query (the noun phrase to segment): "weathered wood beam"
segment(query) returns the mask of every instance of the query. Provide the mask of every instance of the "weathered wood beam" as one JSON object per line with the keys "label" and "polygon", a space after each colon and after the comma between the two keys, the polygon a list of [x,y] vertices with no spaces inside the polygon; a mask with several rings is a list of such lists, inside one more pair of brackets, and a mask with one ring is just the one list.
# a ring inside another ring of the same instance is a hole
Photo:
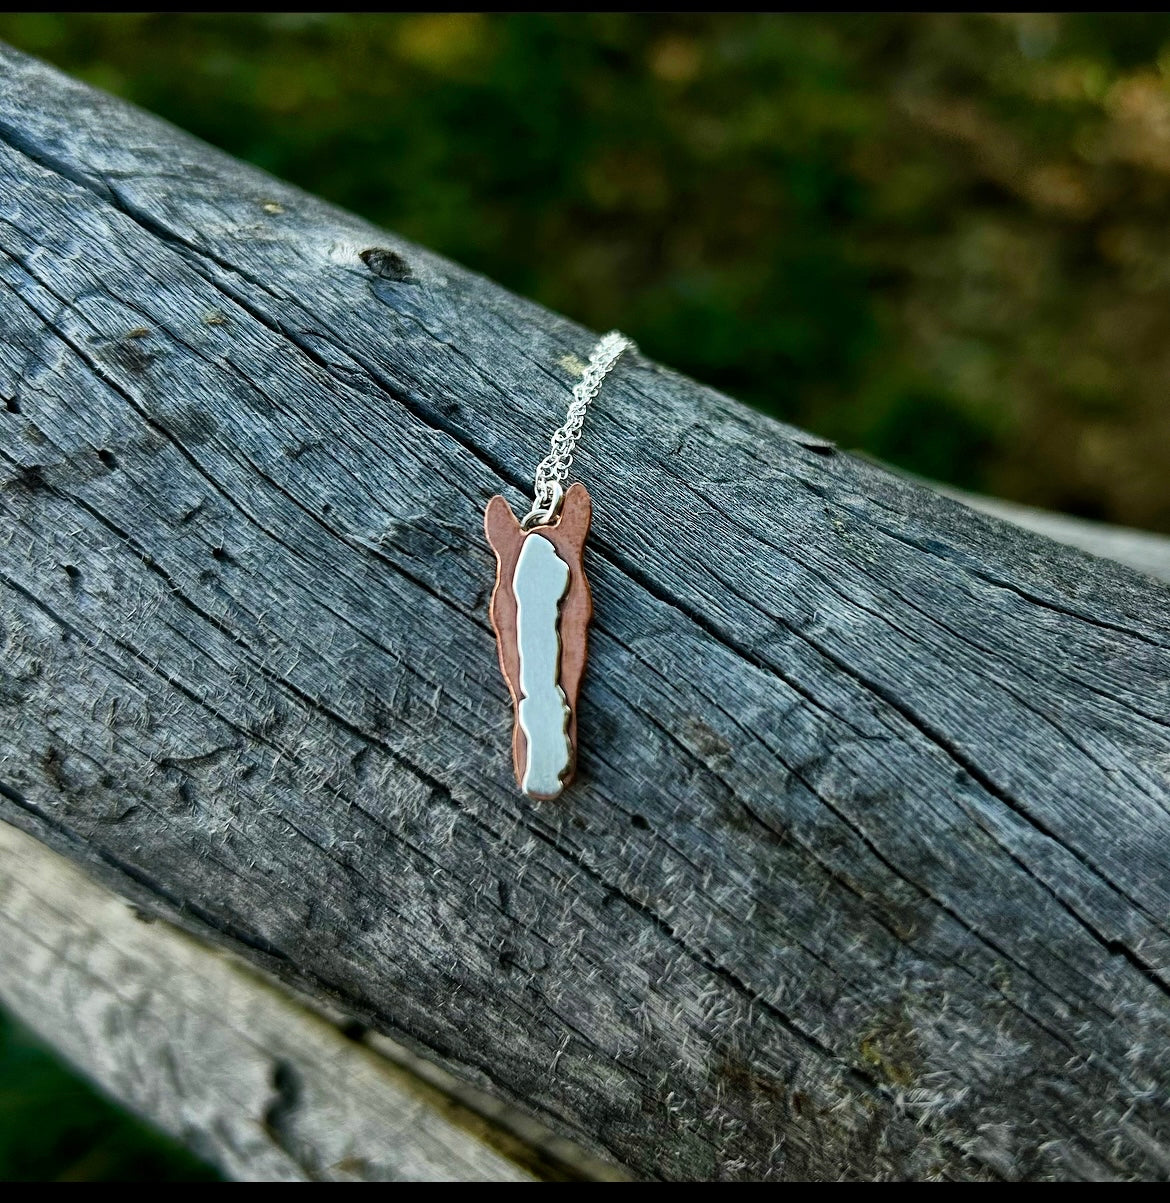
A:
{"label": "weathered wood beam", "polygon": [[592,335],[456,266],[288,187],[28,58],[0,53],[0,782],[0,812],[142,906],[227,947],[644,1178],[1126,1178],[1170,1175],[1170,591],[1162,583],[976,513],[640,359],[611,378],[577,462],[596,503],[587,567],[597,603],[576,785],[553,806],[519,798],[508,761],[509,708],[485,612],[493,561],[480,533],[483,504],[497,491],[517,505]]}
{"label": "weathered wood beam", "polygon": [[210,948],[163,921],[153,921],[92,881],[77,866],[11,826],[0,824],[0,1002],[120,1102],[155,1123],[238,1180],[443,1181],[511,1181],[598,1175],[605,1167],[565,1163],[563,1146],[554,1154],[502,1127],[364,1043],[363,1033],[344,1033],[228,954]]}

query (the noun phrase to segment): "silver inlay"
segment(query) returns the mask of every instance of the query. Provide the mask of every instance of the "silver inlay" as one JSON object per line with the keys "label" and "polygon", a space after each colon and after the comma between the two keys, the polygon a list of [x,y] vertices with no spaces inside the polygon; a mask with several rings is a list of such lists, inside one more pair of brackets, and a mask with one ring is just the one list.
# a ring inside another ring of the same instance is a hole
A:
{"label": "silver inlay", "polygon": [[535,532],[524,539],[511,584],[517,604],[517,636],[520,670],[519,722],[525,736],[527,748],[522,788],[528,795],[547,798],[557,796],[563,788],[562,779],[571,764],[571,748],[567,732],[570,710],[558,682],[560,665],[559,606],[568,588],[570,570],[550,541]]}

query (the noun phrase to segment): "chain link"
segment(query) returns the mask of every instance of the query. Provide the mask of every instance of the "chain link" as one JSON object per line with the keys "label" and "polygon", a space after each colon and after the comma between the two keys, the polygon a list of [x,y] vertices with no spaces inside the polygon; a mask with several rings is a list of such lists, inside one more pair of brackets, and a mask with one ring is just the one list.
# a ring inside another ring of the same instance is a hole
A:
{"label": "chain link", "polygon": [[634,342],[617,331],[611,331],[602,337],[594,347],[581,378],[574,386],[564,422],[552,435],[549,452],[537,466],[534,483],[534,505],[521,524],[526,528],[551,522],[558,514],[577,444],[580,438],[589,405],[597,396],[605,378],[613,369],[623,353],[636,348]]}

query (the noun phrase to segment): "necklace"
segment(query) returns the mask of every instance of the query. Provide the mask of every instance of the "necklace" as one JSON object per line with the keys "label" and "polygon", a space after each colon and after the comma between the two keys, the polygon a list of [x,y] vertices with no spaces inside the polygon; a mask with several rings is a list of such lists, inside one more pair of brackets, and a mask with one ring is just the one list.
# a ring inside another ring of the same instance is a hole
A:
{"label": "necklace", "polygon": [[591,521],[593,501],[582,483],[566,484],[588,408],[623,353],[635,347],[631,340],[613,330],[596,343],[580,379],[574,386],[564,423],[552,434],[550,449],[535,471],[533,507],[519,520],[503,495],[492,496],[485,513],[485,533],[497,559],[497,574],[489,608],[502,671],[513,703],[513,764],[519,787],[529,797],[547,800],[557,797],[573,778],[577,756],[577,699],[587,657],[588,626],[592,613],[592,598],[583,563],[584,544]]}

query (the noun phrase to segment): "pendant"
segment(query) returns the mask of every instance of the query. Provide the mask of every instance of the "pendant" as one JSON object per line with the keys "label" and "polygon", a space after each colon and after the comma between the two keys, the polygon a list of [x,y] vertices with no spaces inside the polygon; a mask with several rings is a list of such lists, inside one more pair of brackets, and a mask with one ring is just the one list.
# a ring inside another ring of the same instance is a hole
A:
{"label": "pendant", "polygon": [[583,568],[583,549],[593,513],[590,495],[581,483],[568,487],[555,520],[525,528],[502,495],[492,497],[485,512],[485,533],[497,559],[497,574],[489,611],[497,642],[500,666],[513,700],[513,762],[517,783],[527,796],[545,801],[558,797],[575,773],[577,744],[577,699],[587,657],[588,626],[592,613],[591,591]]}

